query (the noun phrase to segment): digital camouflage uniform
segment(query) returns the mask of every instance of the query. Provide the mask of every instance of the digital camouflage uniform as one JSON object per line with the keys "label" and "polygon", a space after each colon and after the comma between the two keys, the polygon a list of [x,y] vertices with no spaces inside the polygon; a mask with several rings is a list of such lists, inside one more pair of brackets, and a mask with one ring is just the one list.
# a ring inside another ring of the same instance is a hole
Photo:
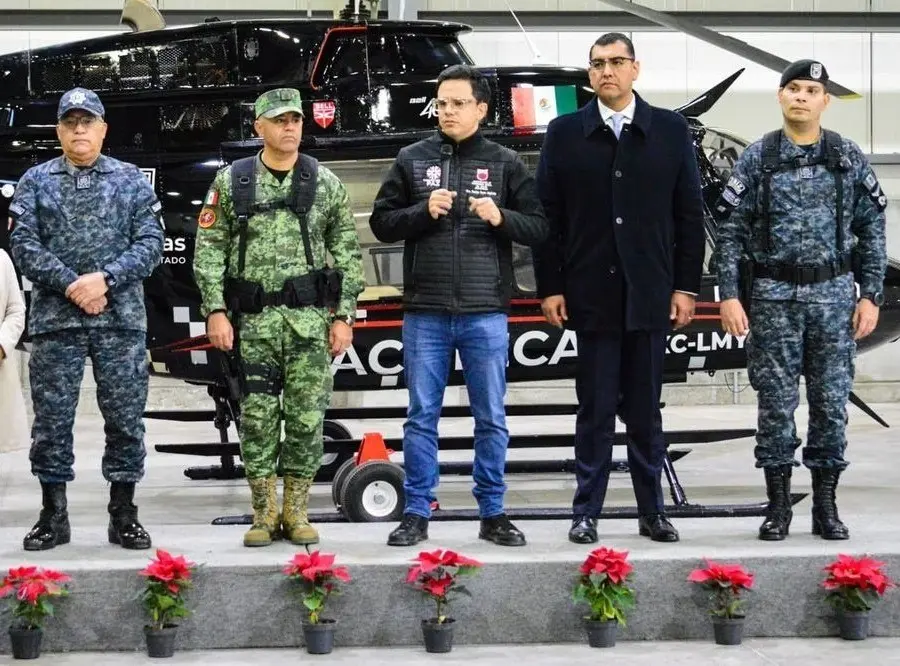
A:
{"label": "digital camouflage uniform", "polygon": [[[885,216],[886,199],[863,152],[855,142],[843,138],[841,149],[845,170],[840,172],[843,179],[843,247],[837,248],[836,188],[834,177],[824,164],[778,171],[771,175],[769,240],[767,244],[761,219],[763,140],[751,144],[738,160],[717,207],[721,219],[714,258],[721,300],[739,297],[739,262],[748,241],[754,261],[813,266],[830,264],[855,251],[861,271],[857,276],[850,272],[815,284],[796,284],[758,276],[753,282],[749,333],[746,343],[748,376],[758,398],[756,466],[766,470],[767,482],[777,475],[784,497],[789,496],[789,480],[799,442],[793,415],[799,403],[799,376],[805,375],[809,417],[807,442],[802,452],[803,464],[813,470],[814,488],[823,476],[836,482],[838,474],[846,467],[845,450],[846,403],[853,383],[855,350],[852,322],[857,300],[855,281],[859,283],[861,294],[881,293],[886,266]],[[797,146],[782,133],[778,161],[798,160],[800,165],[823,153],[823,134],[813,146]]]}
{"label": "digital camouflage uniform", "polygon": [[[97,386],[97,402],[105,422],[106,446],[102,461],[102,476],[113,484],[113,504],[123,501],[143,475],[145,455],[143,417],[149,378],[146,365],[146,315],[142,282],[161,261],[164,236],[160,218],[160,205],[148,181],[136,166],[101,155],[91,167],[78,168],[61,156],[29,169],[18,183],[9,209],[13,225],[10,241],[12,254],[21,272],[33,283],[28,325],[33,345],[29,364],[34,416],[30,457],[33,473],[43,485],[61,490],[74,479],[73,426],[86,357],[90,357]],[[66,288],[81,275],[101,271],[107,273],[107,308],[98,315],[87,314],[65,296]],[[90,91],[75,89],[62,97],[59,117],[76,107],[102,116],[100,100]]]}
{"label": "digital camouflage uniform", "polygon": [[[328,309],[312,306],[292,308],[283,305],[265,307],[260,314],[240,314],[239,351],[242,362],[279,368],[283,383],[283,412],[278,396],[262,392],[248,392],[241,402],[241,451],[256,513],[254,527],[245,538],[246,545],[265,545],[278,536],[275,482],[279,455],[285,481],[283,532],[296,543],[314,543],[319,539],[306,520],[307,493],[323,456],[323,418],[333,390],[329,336],[332,314]],[[343,273],[342,292],[334,317],[356,316],[356,299],[364,285],[360,246],[346,188],[332,172],[319,164],[314,206],[306,217],[315,268],[326,266],[326,251],[333,257],[333,267]],[[194,274],[202,295],[204,316],[227,309],[223,293],[224,276],[238,277],[238,226],[232,203],[231,166],[220,169],[211,187],[200,217],[194,256]],[[309,273],[297,216],[285,207],[249,216],[244,279],[260,283],[267,292],[278,292],[286,280]],[[257,156],[255,203],[264,204],[287,199],[291,191],[293,170],[279,183]],[[286,112],[276,89],[257,100],[257,113]],[[296,97],[288,105],[288,111],[300,107],[299,92],[290,91]],[[286,438],[280,443],[282,413]]]}

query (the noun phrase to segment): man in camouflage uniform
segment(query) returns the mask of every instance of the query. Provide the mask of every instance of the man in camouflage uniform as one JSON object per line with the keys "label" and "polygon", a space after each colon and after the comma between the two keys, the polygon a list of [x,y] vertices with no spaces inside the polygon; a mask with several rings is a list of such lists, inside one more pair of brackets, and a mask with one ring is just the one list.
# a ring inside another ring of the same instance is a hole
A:
{"label": "man in camouflage uniform", "polygon": [[[255,103],[256,129],[264,142],[263,150],[249,161],[246,180],[254,201],[243,218],[237,214],[233,175],[240,161],[219,171],[211,187],[199,217],[193,269],[202,295],[202,311],[212,345],[228,353],[235,346],[246,378],[241,405],[240,440],[246,475],[251,489],[254,521],[244,538],[245,546],[264,546],[283,535],[296,545],[318,543],[318,532],[308,523],[308,494],[323,453],[323,420],[333,387],[331,360],[351,345],[357,297],[364,287],[360,247],[346,189],[332,172],[319,164],[314,177],[315,160],[299,154],[303,116],[299,91],[281,88],[261,95]],[[315,303],[285,293],[287,283],[295,284],[299,294],[326,267],[326,251],[334,258],[333,269],[342,275],[340,295],[329,307],[319,293]],[[311,182],[315,176],[314,198],[306,216],[298,215],[290,205],[303,181]],[[280,455],[284,478],[284,500],[281,516],[277,505],[276,466]],[[285,441],[280,444],[282,408],[278,401],[283,386]],[[305,217],[311,255],[307,257],[300,217]],[[240,228],[246,223],[245,260],[240,257]],[[243,296],[237,295],[236,280],[244,286]],[[239,321],[233,327],[228,315]]]}
{"label": "man in camouflage uniform", "polygon": [[[803,464],[811,470],[813,494],[812,532],[826,539],[848,539],[850,533],[838,516],[834,495],[840,474],[846,468],[845,451],[846,402],[852,386],[856,340],[867,336],[877,324],[886,264],[884,209],[888,203],[866,158],[856,143],[820,127],[820,115],[829,102],[827,70],[818,61],[802,60],[791,64],[782,75],[778,95],[784,118],[783,130],[769,134],[745,149],[715,209],[720,220],[714,261],[717,266],[723,328],[734,336],[749,333],[746,345],[750,383],[758,393],[757,467],[764,468],[769,506],[758,536],[764,540],[783,540],[788,534],[791,520],[790,481],[798,440],[793,415],[799,403],[799,375],[805,375],[810,417]],[[739,283],[749,287],[739,300]],[[741,301],[750,300],[749,313]],[[858,301],[854,281],[860,285]]]}
{"label": "man in camouflage uniform", "polygon": [[29,169],[19,182],[9,209],[11,218],[11,252],[21,271],[34,284],[28,325],[33,344],[29,366],[34,415],[30,461],[43,489],[43,508],[37,523],[24,539],[25,550],[47,550],[70,541],[65,484],[74,480],[72,430],[86,356],[91,358],[97,388],[97,401],[105,422],[106,444],[101,473],[110,483],[108,541],[130,549],[149,549],[152,540],[138,521],[133,499],[136,483],[143,477],[145,457],[143,415],[147,396],[146,319],[142,282],[161,261],[164,237],[160,219],[161,206],[145,176],[135,166],[100,154],[107,127],[102,103],[93,91],[77,88],[65,93],[59,102],[57,132],[64,155]]}

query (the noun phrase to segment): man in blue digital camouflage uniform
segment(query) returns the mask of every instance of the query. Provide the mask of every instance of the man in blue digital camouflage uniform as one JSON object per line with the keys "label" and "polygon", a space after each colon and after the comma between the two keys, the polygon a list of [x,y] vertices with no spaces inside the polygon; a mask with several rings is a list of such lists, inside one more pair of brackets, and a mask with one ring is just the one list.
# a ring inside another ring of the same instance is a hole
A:
{"label": "man in blue digital camouflage uniform", "polygon": [[106,130],[104,105],[93,91],[76,88],[64,94],[59,102],[57,133],[64,155],[29,169],[20,180],[10,206],[11,252],[21,272],[34,284],[28,325],[33,344],[29,367],[34,416],[30,461],[43,490],[43,508],[35,527],[23,538],[25,550],[45,550],[70,541],[65,484],[74,480],[72,430],[86,356],[91,358],[97,389],[97,401],[105,422],[106,444],[101,473],[110,483],[108,541],[130,549],[150,548],[152,540],[139,522],[133,500],[135,485],[143,476],[145,453],[142,415],[147,397],[146,318],[142,283],[161,260],[164,237],[160,219],[161,207],[149,183],[137,167],[100,154]]}
{"label": "man in blue digital camouflage uniform", "polygon": [[845,460],[846,405],[854,374],[855,341],[869,335],[877,324],[886,264],[884,211],[888,202],[869,163],[857,144],[820,126],[820,117],[830,100],[827,71],[819,61],[803,60],[791,64],[782,74],[778,95],[784,118],[783,130],[770,133],[748,147],[739,159],[715,209],[720,224],[714,262],[717,267],[723,328],[734,336],[749,333],[746,344],[749,380],[758,394],[757,467],[764,468],[769,504],[758,538],[765,540],[784,540],[791,523],[790,478],[799,444],[793,415],[799,403],[799,376],[804,374],[810,419],[802,463],[811,470],[813,491],[812,532],[826,539],[848,539],[850,533],[839,517],[835,499],[839,476],[848,464]]}

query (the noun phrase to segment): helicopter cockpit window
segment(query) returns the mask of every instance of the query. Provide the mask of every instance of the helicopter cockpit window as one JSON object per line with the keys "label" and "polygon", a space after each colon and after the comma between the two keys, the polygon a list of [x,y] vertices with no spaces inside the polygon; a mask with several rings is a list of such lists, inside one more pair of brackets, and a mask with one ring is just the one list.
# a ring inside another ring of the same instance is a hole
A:
{"label": "helicopter cockpit window", "polygon": [[119,86],[118,55],[109,53],[101,53],[81,57],[80,62],[80,82],[81,86],[97,91],[117,90]]}
{"label": "helicopter cockpit window", "polygon": [[397,73],[438,73],[448,66],[456,64],[474,64],[472,60],[455,37],[447,36],[404,34],[397,36],[398,43],[403,70]]}
{"label": "helicopter cockpit window", "polygon": [[159,86],[164,89],[184,87],[191,87],[190,75],[191,67],[189,53],[184,44],[177,43],[171,46],[157,49],[157,64],[159,80]]}
{"label": "helicopter cockpit window", "polygon": [[35,75],[35,85],[44,93],[62,93],[75,87],[75,62],[71,56],[63,56],[61,57],[53,57],[34,62],[33,71]]}
{"label": "helicopter cockpit window", "polygon": [[359,75],[365,75],[366,67],[365,38],[361,35],[341,37],[335,41],[334,50],[334,55],[325,68],[323,74],[325,79],[353,77]]}
{"label": "helicopter cockpit window", "polygon": [[151,63],[152,51],[148,49],[133,49],[119,56],[119,71],[121,90],[139,90],[148,89],[152,86],[151,69]]}
{"label": "helicopter cockpit window", "polygon": [[307,30],[300,30],[289,25],[276,28],[261,26],[255,26],[251,28],[239,27],[237,49],[241,84],[297,85],[309,80],[321,38],[321,33],[312,34]]}
{"label": "helicopter cockpit window", "polygon": [[202,103],[186,105],[161,105],[160,148],[184,149],[193,146],[201,148],[224,141],[238,140],[240,128],[235,106],[222,102],[217,103]]}

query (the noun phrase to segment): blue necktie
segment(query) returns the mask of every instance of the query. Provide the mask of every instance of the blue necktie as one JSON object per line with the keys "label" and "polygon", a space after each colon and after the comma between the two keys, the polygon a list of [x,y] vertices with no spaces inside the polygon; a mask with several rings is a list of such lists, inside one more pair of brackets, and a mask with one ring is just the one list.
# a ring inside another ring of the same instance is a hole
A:
{"label": "blue necktie", "polygon": [[620,113],[615,113],[611,116],[612,124],[612,128],[615,135],[618,139],[620,135],[625,119],[624,114]]}

